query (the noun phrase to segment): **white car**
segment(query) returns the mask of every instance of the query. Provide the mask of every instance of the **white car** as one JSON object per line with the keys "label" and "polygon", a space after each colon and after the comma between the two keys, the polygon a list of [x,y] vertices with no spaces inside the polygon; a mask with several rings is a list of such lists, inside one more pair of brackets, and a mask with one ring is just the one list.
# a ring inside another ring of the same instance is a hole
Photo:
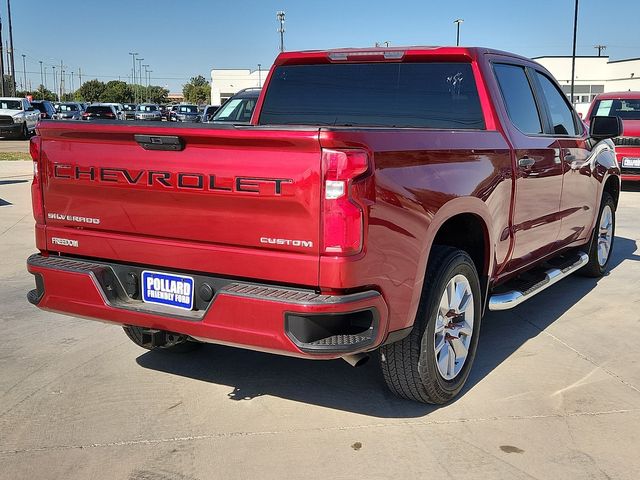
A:
{"label": "white car", "polygon": [[24,98],[12,97],[0,97],[0,137],[14,136],[20,136],[24,138],[28,138],[33,133],[40,118],[40,112],[32,107],[28,100]]}

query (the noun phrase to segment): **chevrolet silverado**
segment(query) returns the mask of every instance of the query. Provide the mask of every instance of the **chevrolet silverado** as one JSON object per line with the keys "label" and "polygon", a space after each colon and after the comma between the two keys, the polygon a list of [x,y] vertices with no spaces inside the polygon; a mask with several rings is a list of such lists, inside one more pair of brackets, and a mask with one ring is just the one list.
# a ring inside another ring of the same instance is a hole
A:
{"label": "chevrolet silverado", "polygon": [[622,125],[618,117],[593,117],[587,130],[548,71],[525,57],[483,48],[441,47],[400,47],[280,53],[276,59],[248,125],[42,121],[31,143],[34,171],[32,192],[37,250],[26,262],[36,284],[27,299],[41,309],[123,325],[126,334],[141,347],[169,352],[182,351],[210,342],[311,359],[342,358],[357,366],[375,352],[384,378],[393,393],[415,401],[440,404],[450,401],[461,391],[472,367],[484,311],[511,309],[577,270],[592,277],[605,274],[614,242],[615,215],[620,189],[620,173],[611,139],[620,135]]}

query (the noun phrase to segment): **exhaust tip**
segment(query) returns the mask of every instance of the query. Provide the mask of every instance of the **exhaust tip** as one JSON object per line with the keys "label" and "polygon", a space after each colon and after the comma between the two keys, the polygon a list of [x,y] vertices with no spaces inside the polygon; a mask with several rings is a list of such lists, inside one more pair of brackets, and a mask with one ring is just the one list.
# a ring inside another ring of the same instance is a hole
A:
{"label": "exhaust tip", "polygon": [[367,363],[370,357],[369,354],[360,353],[362,354],[345,355],[341,358],[354,367],[360,367]]}

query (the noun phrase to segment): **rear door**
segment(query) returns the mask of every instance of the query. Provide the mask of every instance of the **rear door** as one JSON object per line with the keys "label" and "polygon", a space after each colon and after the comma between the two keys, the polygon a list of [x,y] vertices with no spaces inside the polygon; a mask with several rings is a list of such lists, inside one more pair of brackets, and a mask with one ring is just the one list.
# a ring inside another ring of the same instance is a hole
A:
{"label": "rear door", "polygon": [[563,169],[559,145],[554,137],[545,134],[546,117],[543,113],[542,106],[538,104],[533,92],[533,81],[530,71],[525,64],[497,62],[493,66],[509,121],[505,122],[514,150],[516,174],[513,213],[513,224],[514,246],[511,259],[506,268],[510,271],[516,270],[533,262],[552,251],[560,230],[559,210],[562,188]]}
{"label": "rear door", "polygon": [[[310,285],[317,283],[320,221],[320,151],[317,128],[288,131],[252,127],[247,129],[194,127],[145,127],[107,122],[74,124],[48,122],[42,130],[42,148],[47,174],[43,192],[49,249],[78,255],[229,275]],[[185,147],[174,151],[155,149],[171,144],[177,141]],[[54,244],[53,237],[73,241]]]}

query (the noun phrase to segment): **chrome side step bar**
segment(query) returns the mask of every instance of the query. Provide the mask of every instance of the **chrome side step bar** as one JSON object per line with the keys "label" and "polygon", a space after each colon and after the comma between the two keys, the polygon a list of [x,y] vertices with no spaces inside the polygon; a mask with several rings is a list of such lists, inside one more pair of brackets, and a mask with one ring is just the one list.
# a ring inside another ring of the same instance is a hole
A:
{"label": "chrome side step bar", "polygon": [[579,259],[574,263],[562,269],[553,268],[545,271],[545,278],[530,288],[524,291],[514,290],[498,294],[492,295],[489,300],[489,310],[494,311],[508,310],[517,306],[554,284],[573,273],[588,263],[588,255],[583,252],[578,252]]}

